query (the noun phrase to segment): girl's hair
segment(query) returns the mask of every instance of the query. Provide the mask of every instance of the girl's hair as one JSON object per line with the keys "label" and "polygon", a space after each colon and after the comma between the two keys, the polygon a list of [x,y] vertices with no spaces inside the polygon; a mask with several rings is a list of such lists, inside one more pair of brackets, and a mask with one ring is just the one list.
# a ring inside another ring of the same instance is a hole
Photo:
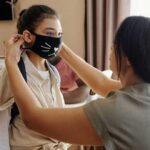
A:
{"label": "girl's hair", "polygon": [[132,16],[125,19],[120,26],[115,36],[114,42],[116,59],[117,61],[117,65],[118,75],[120,75],[121,67],[121,60],[123,55],[127,56],[128,59],[133,68],[135,73],[142,79],[146,82],[150,83],[150,18],[145,17],[141,16]]}
{"label": "girl's hair", "polygon": [[20,13],[20,14],[17,24],[18,33],[22,34],[25,29],[26,31],[26,29],[32,32],[34,32],[36,28],[44,19],[54,17],[59,18],[57,12],[53,9],[47,6],[43,5],[34,5],[32,6],[27,9],[22,10]]}

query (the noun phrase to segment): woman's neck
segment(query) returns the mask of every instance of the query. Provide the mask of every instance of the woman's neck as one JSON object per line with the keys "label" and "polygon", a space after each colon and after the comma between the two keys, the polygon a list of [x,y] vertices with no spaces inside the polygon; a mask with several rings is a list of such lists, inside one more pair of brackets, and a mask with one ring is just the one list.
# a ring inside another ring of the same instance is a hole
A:
{"label": "woman's neck", "polygon": [[43,58],[42,58],[33,52],[32,51],[28,51],[27,54],[29,58],[34,65],[38,70],[45,71],[47,70],[45,63],[45,59]]}
{"label": "woman's neck", "polygon": [[139,83],[144,83],[144,81],[137,76],[133,70],[134,69],[129,68],[131,69],[127,69],[129,70],[125,73],[120,75],[120,79],[122,84],[122,87],[126,87],[132,85],[141,84]]}

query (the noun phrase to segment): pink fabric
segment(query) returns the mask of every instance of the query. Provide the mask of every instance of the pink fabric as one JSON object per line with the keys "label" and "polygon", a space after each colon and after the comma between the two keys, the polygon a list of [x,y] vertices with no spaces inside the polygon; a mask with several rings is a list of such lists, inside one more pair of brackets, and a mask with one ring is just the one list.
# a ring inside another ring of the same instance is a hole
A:
{"label": "pink fabric", "polygon": [[57,64],[54,66],[57,68],[61,78],[61,90],[64,92],[72,91],[76,89],[77,87],[78,89],[78,86],[76,82],[77,79],[79,79],[78,77],[68,65],[62,60]]}

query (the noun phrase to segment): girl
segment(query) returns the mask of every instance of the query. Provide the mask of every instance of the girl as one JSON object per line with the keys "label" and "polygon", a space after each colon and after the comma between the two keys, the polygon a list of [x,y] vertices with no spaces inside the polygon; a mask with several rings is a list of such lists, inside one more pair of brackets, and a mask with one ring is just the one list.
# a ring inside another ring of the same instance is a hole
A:
{"label": "girl", "polygon": [[[24,70],[27,78],[27,83],[36,96],[37,100],[41,107],[45,108],[62,107],[64,106],[64,100],[62,95],[60,91],[60,81],[58,78],[58,74],[54,67],[49,64],[46,59],[54,55],[58,50],[61,44],[62,30],[61,24],[58,16],[55,10],[47,6],[41,5],[34,5],[21,12],[20,17],[18,20],[17,25],[18,33],[22,35],[24,42],[21,46],[22,48],[27,50],[22,55],[22,61],[21,65],[24,66]],[[48,136],[43,135],[36,132],[27,128],[24,123],[22,119],[20,113],[11,121],[10,130],[9,128],[10,142],[11,150],[36,150],[40,149],[47,150],[59,148],[62,149],[67,149],[66,144],[59,141],[53,139]],[[8,82],[7,73],[5,69],[2,74],[1,89],[1,100],[3,101],[3,105],[9,103],[9,107],[14,101],[14,99]]]}

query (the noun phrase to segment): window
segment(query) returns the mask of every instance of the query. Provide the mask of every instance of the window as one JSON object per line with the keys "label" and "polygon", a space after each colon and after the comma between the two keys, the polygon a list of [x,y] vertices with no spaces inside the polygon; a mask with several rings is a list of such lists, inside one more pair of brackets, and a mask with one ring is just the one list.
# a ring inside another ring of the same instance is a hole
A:
{"label": "window", "polygon": [[150,0],[131,0],[131,8],[130,15],[140,15],[148,17],[150,17]]}

